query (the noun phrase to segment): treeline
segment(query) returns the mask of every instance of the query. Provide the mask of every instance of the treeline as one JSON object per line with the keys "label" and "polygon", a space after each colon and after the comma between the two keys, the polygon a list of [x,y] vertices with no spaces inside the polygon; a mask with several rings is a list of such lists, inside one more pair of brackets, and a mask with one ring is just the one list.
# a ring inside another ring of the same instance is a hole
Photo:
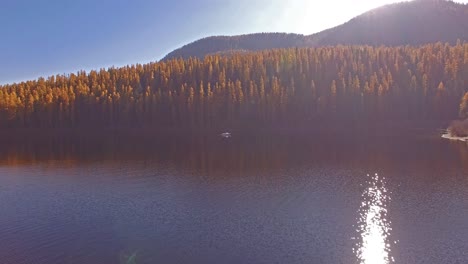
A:
{"label": "treeline", "polygon": [[60,75],[0,87],[0,123],[2,128],[125,127],[179,128],[211,128],[225,126],[293,125],[297,124],[315,126],[320,122],[361,122],[449,120],[466,113],[468,96],[464,96],[468,91],[468,44],[459,43],[455,46],[439,43],[416,47],[391,47],[347,46],[270,50],[226,56],[212,55],[202,60],[194,58],[185,60],[175,59],[163,62],[153,63],[66,75]]}

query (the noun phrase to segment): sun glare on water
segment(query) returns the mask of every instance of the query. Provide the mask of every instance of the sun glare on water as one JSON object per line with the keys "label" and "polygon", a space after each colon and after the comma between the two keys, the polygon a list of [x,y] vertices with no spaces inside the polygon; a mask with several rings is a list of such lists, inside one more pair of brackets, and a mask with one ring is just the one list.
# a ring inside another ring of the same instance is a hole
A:
{"label": "sun glare on water", "polygon": [[369,181],[367,182],[368,186],[362,196],[362,203],[359,211],[358,228],[357,230],[360,235],[359,242],[356,244],[355,253],[361,264],[384,264],[393,263],[394,259],[390,255],[391,248],[390,245],[389,237],[391,230],[390,222],[387,218],[387,204],[390,199],[387,194],[387,190],[385,186],[385,178],[381,177],[377,174],[373,176],[368,175]]}

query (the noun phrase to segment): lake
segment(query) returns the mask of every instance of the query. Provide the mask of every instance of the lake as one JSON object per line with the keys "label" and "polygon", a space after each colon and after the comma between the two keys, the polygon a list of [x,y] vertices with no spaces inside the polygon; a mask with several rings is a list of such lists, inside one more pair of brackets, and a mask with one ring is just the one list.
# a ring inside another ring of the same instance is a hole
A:
{"label": "lake", "polygon": [[435,131],[410,131],[381,135],[372,131],[362,134],[344,135],[305,133],[278,133],[274,135],[252,135],[233,132],[231,138],[222,138],[218,134],[166,136],[146,135],[134,138],[111,136],[101,138],[79,137],[50,137],[37,141],[30,138],[14,141],[3,139],[0,154],[0,262],[8,264],[77,263],[363,263],[468,263],[468,144],[441,139]]}

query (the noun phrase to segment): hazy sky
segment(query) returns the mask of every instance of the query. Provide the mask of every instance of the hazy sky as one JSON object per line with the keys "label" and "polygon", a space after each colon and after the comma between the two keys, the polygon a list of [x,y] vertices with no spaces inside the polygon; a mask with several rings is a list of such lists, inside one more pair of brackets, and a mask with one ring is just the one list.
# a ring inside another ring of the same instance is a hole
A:
{"label": "hazy sky", "polygon": [[228,35],[261,32],[290,32],[306,34],[314,33],[345,22],[353,17],[378,6],[398,1],[388,0],[237,0],[54,0],[0,0],[0,84],[19,81],[54,74],[75,72],[80,69],[86,70],[137,63],[143,63],[160,59],[171,50],[202,37],[213,35]]}

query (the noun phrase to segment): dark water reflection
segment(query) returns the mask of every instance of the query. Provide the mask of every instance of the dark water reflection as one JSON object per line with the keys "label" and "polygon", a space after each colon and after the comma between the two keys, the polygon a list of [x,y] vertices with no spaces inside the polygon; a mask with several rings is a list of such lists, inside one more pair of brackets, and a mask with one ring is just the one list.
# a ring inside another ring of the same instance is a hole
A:
{"label": "dark water reflection", "polygon": [[388,259],[395,259],[395,263],[466,263],[468,259],[468,146],[442,140],[436,134],[417,131],[376,136],[372,133],[344,135],[303,133],[267,135],[235,134],[229,139],[223,139],[216,134],[167,136],[151,135],[93,137],[89,136],[26,138],[2,138],[0,155],[0,263],[120,263],[132,256],[137,263],[362,263],[353,252],[359,244],[356,232],[365,192],[370,187],[367,175],[377,173],[384,178],[390,200],[385,204],[386,218],[392,229],[389,235]]}

